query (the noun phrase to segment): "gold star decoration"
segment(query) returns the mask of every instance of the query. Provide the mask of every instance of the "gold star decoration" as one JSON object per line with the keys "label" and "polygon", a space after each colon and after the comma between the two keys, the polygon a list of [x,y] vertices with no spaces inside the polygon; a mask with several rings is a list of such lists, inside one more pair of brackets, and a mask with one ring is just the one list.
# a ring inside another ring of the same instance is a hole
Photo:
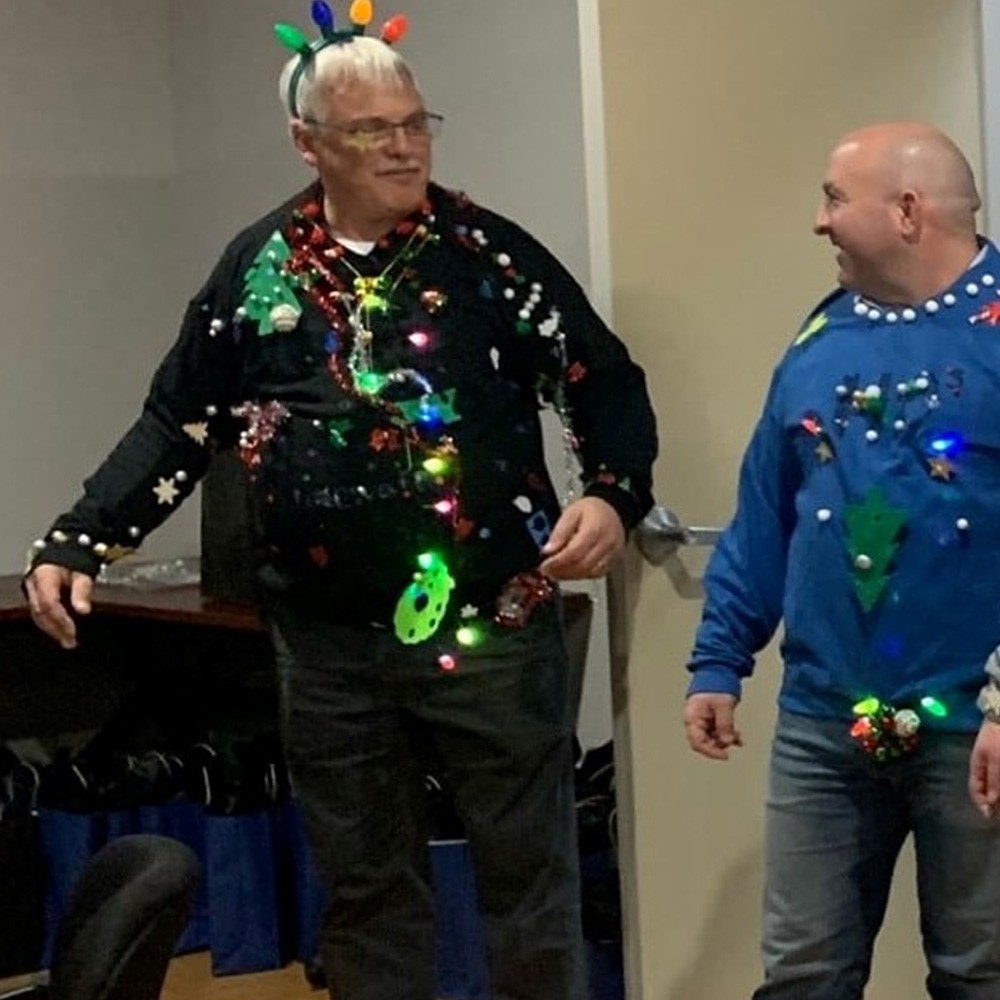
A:
{"label": "gold star decoration", "polygon": [[204,446],[208,438],[208,423],[204,421],[191,423],[182,425],[183,431],[198,444]]}
{"label": "gold star decoration", "polygon": [[115,544],[108,547],[101,558],[104,563],[109,564],[121,559],[135,552],[135,548]]}
{"label": "gold star decoration", "polygon": [[829,443],[825,440],[821,440],[816,446],[815,453],[819,461],[824,464],[833,460],[834,456],[833,450]]}
{"label": "gold star decoration", "polygon": [[166,504],[172,506],[180,493],[175,483],[174,476],[167,479],[160,477],[157,486],[152,489],[157,498],[158,505]]}
{"label": "gold star decoration", "polygon": [[928,466],[931,478],[938,479],[945,481],[950,481],[954,474],[954,468],[950,462],[946,457],[940,456],[929,459]]}

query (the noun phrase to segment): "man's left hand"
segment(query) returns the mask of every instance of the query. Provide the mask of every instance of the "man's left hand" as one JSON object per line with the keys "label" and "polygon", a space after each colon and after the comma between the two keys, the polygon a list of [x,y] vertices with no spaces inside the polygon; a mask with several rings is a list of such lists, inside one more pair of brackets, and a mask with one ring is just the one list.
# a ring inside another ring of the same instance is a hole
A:
{"label": "man's left hand", "polygon": [[1000,814],[1000,724],[986,719],[982,724],[970,758],[969,783],[969,792],[974,804],[987,819]]}
{"label": "man's left hand", "polygon": [[597,497],[584,497],[570,504],[562,513],[548,541],[541,551],[544,558],[539,568],[544,575],[554,580],[568,580],[600,577],[606,574],[613,560],[624,548],[626,536],[624,527],[615,509],[605,501]]}

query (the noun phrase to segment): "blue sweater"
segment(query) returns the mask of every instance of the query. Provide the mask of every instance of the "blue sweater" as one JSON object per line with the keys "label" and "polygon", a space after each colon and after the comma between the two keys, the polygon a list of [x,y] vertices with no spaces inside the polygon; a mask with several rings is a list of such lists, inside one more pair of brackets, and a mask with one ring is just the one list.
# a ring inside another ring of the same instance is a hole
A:
{"label": "blue sweater", "polygon": [[782,708],[809,716],[850,720],[855,703],[871,695],[900,707],[918,707],[922,698],[935,698],[949,710],[945,719],[924,715],[925,723],[950,730],[977,729],[981,719],[975,705],[987,657],[1000,640],[1000,253],[989,244],[956,285],[918,307],[887,309],[843,290],[833,294],[812,315],[776,369],[763,413],[743,460],[736,513],[713,554],[706,575],[706,603],[690,666],[693,676],[690,691],[740,694],[741,679],[751,674],[755,657],[784,619]]}

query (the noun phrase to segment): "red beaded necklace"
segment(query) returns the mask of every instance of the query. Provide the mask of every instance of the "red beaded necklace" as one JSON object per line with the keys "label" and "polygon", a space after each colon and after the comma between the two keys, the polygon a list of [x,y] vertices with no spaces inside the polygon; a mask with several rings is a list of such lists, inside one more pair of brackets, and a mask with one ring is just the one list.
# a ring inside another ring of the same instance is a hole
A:
{"label": "red beaded necklace", "polygon": [[[314,189],[292,216],[289,244],[291,252],[287,268],[300,277],[304,291],[326,316],[337,339],[336,347],[330,354],[327,367],[337,384],[352,395],[366,398],[392,409],[391,404],[380,403],[370,386],[379,382],[372,368],[370,314],[373,310],[387,311],[399,283],[409,275],[408,266],[434,236],[432,207],[429,201],[378,241],[380,248],[388,248],[395,239],[404,241],[400,250],[377,276],[365,277],[344,256],[347,250],[331,234],[325,225],[321,191]],[[338,271],[337,264],[344,266],[353,276],[349,283]],[[391,272],[402,263],[402,270],[389,285]]]}

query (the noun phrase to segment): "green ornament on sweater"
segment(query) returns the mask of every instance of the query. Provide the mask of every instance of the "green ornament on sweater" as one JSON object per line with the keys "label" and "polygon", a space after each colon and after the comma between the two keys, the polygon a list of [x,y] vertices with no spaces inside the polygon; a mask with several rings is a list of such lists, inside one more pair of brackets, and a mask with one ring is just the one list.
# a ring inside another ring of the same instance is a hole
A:
{"label": "green ornament on sweater", "polygon": [[880,488],[872,487],[861,503],[848,505],[845,510],[848,549],[851,559],[855,589],[864,610],[869,613],[878,601],[888,583],[892,561],[900,544],[900,535],[907,521],[906,513],[888,505]]}
{"label": "green ornament on sweater", "polygon": [[270,335],[277,330],[284,332],[294,328],[302,311],[295,293],[300,281],[297,276],[285,273],[284,266],[291,255],[291,250],[279,231],[275,231],[253,261],[244,278],[244,289],[245,295],[242,305],[248,317],[258,323],[258,333],[262,336]]}

